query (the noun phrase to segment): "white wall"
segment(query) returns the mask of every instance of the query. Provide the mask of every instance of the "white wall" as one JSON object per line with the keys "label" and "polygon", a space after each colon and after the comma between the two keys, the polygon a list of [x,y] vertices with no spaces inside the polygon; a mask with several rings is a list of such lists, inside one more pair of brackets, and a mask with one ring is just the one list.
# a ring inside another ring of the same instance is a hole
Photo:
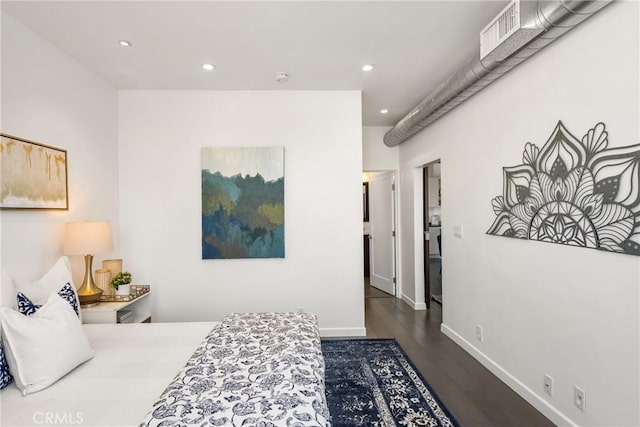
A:
{"label": "white wall", "polygon": [[[292,311],[300,307],[317,314],[323,335],[364,335],[362,268],[363,263],[361,201],[362,145],[360,92],[234,91],[124,91],[119,93],[120,135],[120,206],[122,250],[125,262],[138,280],[150,284],[153,291],[153,316],[156,321],[216,320],[233,311]],[[285,146],[285,259],[201,260],[201,211],[200,148],[208,146]]]}
{"label": "white wall", "polygon": [[[65,221],[100,220],[111,220],[116,244],[118,235],[117,134],[117,92],[62,52],[6,13],[2,13],[2,132],[68,150],[69,211],[1,211],[2,235],[2,267],[12,276],[26,280],[36,279],[49,268],[62,253],[62,237]],[[81,282],[84,269],[82,257],[70,257],[77,286]],[[101,254],[106,258],[112,254]]]}
{"label": "white wall", "polygon": [[368,171],[398,170],[399,166],[399,147],[387,147],[383,141],[384,135],[391,127],[376,127],[370,126],[368,127],[363,127],[362,133],[363,161],[362,170]]}
{"label": "white wall", "polygon": [[[421,296],[416,256],[417,238],[413,224],[416,217],[419,175],[415,168],[438,158],[442,159],[443,241],[444,331],[558,424],[640,426],[639,406],[640,259],[633,256],[485,235],[494,218],[490,200],[502,193],[502,167],[520,164],[525,143],[532,142],[542,147],[560,119],[579,139],[600,120],[608,126],[610,148],[640,143],[639,123],[639,4],[635,2],[616,2],[414,137],[400,146],[402,210],[403,287],[414,287],[416,298]],[[586,391],[586,414],[579,411],[572,403],[574,384]],[[553,398],[543,394],[543,373],[548,373],[555,379]],[[453,238],[452,225],[464,225],[464,238]],[[484,327],[484,343],[475,339],[476,324]]]}

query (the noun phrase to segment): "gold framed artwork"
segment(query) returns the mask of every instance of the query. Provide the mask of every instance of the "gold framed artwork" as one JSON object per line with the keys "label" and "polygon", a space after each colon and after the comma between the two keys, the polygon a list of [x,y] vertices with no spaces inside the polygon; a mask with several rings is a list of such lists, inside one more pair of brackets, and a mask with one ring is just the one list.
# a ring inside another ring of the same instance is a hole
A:
{"label": "gold framed artwork", "polygon": [[67,150],[60,149],[6,134],[0,132],[0,209],[47,209],[68,210]]}

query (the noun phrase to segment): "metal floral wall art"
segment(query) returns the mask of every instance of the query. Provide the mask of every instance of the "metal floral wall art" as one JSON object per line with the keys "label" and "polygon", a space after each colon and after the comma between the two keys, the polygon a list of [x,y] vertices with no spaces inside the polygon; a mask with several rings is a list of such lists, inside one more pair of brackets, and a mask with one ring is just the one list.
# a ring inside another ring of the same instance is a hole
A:
{"label": "metal floral wall art", "polygon": [[493,235],[555,243],[635,255],[640,255],[640,144],[623,147],[608,148],[608,134],[603,123],[599,123],[579,140],[559,121],[549,139],[541,149],[531,143],[526,143],[521,165],[503,168],[503,195],[495,197],[492,201],[493,209],[497,217],[487,233]]}

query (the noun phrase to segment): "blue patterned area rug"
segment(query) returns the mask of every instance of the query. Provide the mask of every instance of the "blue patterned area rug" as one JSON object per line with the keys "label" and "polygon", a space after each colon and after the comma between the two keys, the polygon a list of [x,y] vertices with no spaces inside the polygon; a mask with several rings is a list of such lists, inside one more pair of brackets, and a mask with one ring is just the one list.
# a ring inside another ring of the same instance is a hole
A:
{"label": "blue patterned area rug", "polygon": [[326,368],[326,396],[334,427],[343,426],[460,426],[433,392],[396,341],[392,339],[322,340],[322,347]]}

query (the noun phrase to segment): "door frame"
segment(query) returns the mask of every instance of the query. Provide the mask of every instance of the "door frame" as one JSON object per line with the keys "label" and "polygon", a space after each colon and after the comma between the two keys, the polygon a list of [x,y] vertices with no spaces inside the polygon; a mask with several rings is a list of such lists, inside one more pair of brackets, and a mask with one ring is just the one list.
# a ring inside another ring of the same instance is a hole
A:
{"label": "door frame", "polygon": [[426,234],[430,231],[429,226],[429,167],[436,163],[432,163],[424,166],[423,165],[422,172],[423,180],[422,178],[423,189],[422,193],[423,201],[423,219],[422,223],[423,231],[423,264],[424,286],[424,290],[426,309],[429,310],[431,306],[431,295],[430,272],[430,264],[429,260],[430,256],[430,241],[425,238]]}
{"label": "door frame", "polygon": [[[442,161],[441,157],[437,157],[431,161],[417,162],[412,170],[413,190],[413,248],[414,266],[413,264],[414,291],[415,299],[407,302],[417,310],[427,310],[427,302],[430,301],[430,295],[425,295],[425,278],[424,274],[425,268],[424,217],[429,214],[425,210],[424,196],[425,192],[423,187],[424,177],[424,168],[439,163],[442,165]],[[444,288],[444,278],[442,282]]]}
{"label": "door frame", "polygon": [[394,232],[394,235],[392,239],[392,266],[393,276],[395,277],[394,296],[400,298],[402,294],[400,273],[400,269],[398,268],[399,256],[399,229],[398,206],[399,200],[398,170],[390,169],[386,170],[364,170],[362,173],[368,175],[368,179],[378,173],[391,173],[393,186],[392,195],[393,204],[391,213],[392,217],[392,228]]}

